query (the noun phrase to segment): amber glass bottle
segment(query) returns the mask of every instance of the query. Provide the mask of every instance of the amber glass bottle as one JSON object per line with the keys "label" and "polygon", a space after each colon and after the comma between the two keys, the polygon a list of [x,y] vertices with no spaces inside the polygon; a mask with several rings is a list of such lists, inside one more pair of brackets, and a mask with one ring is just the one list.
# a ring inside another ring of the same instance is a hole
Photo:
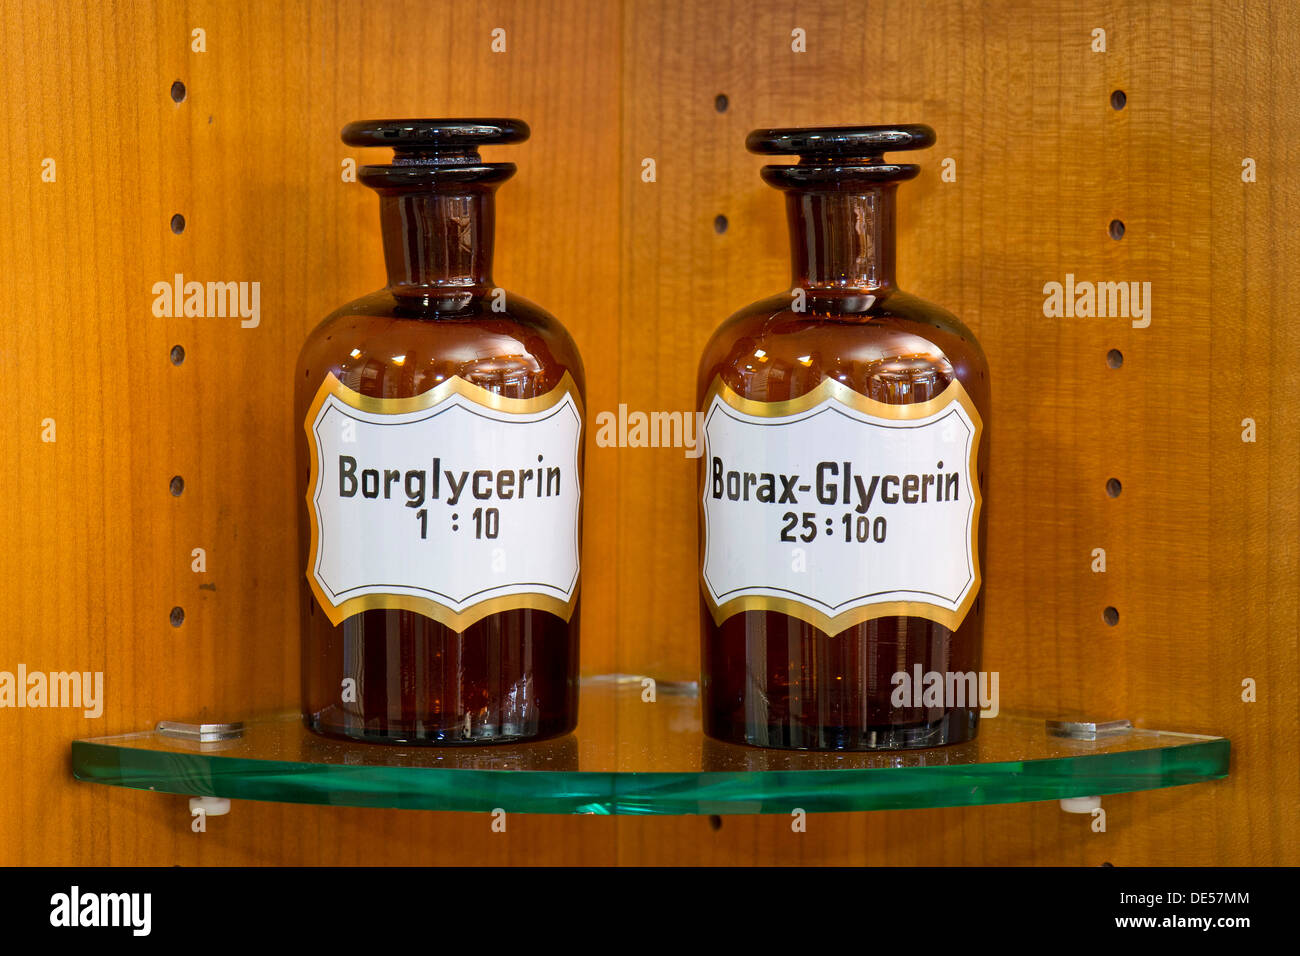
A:
{"label": "amber glass bottle", "polygon": [[720,327],[704,350],[698,379],[706,448],[701,460],[702,697],[705,732],[719,740],[767,747],[852,750],[917,748],[970,740],[977,732],[983,608],[982,589],[990,387],[987,363],[972,333],[952,315],[898,289],[895,278],[895,198],[897,183],[917,176],[919,167],[884,162],[884,151],[932,146],[934,131],[915,126],[758,130],[746,142],[755,153],[801,156],[796,164],[765,166],[762,178],[785,192],[793,257],[793,287],[739,311]]}
{"label": "amber glass bottle", "polygon": [[388,286],[335,311],[312,332],[301,351],[296,373],[296,418],[307,434],[299,441],[298,484],[305,492],[300,535],[305,574],[301,616],[304,720],[311,729],[332,736],[393,743],[478,744],[541,738],[570,731],[577,721],[578,600],[584,375],[574,342],[554,318],[525,299],[495,286],[491,275],[495,189],[515,171],[514,164],[482,162],[477,147],[526,140],[529,128],[515,119],[381,121],[352,123],[342,133],[348,145],[394,147],[393,164],[362,167],[358,179],[378,193]]}

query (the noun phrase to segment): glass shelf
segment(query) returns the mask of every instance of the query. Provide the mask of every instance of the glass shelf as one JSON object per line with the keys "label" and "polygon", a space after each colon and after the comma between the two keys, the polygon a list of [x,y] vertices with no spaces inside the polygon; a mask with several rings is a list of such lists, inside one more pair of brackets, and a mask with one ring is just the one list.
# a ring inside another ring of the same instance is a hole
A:
{"label": "glass shelf", "polygon": [[904,752],[832,753],[764,750],[720,743],[702,736],[695,684],[657,683],[657,702],[643,703],[641,677],[608,674],[583,681],[579,727],[576,734],[531,744],[484,747],[433,748],[349,743],[322,738],[305,729],[296,713],[246,721],[241,737],[207,743],[179,739],[153,731],[73,742],[72,764],[77,779],[108,785],[197,796],[331,805],[457,811],[494,811],[564,814],[726,814],[859,811],[1011,803],[1129,792],[1203,782],[1228,776],[1230,743],[1224,738],[1140,729],[1092,740],[1050,736],[1045,720],[1005,715],[981,722],[978,739],[965,745]]}

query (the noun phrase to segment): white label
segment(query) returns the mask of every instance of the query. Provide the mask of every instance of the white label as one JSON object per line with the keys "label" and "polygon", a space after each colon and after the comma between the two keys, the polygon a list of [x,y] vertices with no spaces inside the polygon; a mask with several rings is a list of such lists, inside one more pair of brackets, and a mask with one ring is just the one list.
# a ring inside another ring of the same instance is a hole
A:
{"label": "white label", "polygon": [[355,395],[332,378],[323,385],[307,424],[313,455],[309,507],[315,519],[309,575],[318,599],[334,623],[361,610],[379,607],[415,609],[460,630],[491,612],[516,607],[542,607],[568,618],[578,588],[581,410],[571,389],[533,402],[497,400],[500,405],[532,406],[533,411],[513,411],[475,401],[467,393],[493,397],[459,380],[416,399],[378,401]]}
{"label": "white label", "polygon": [[972,603],[980,582],[976,533],[980,503],[974,465],[979,436],[978,412],[955,381],[939,398],[923,406],[884,406],[829,382],[825,398],[804,403],[807,407],[779,417],[747,413],[734,406],[762,412],[762,405],[738,399],[728,388],[717,391],[706,409],[702,502],[705,536],[702,581],[716,622],[742,610],[776,609],[801,618],[831,633],[872,618],[890,615],[923,616],[955,629]]}

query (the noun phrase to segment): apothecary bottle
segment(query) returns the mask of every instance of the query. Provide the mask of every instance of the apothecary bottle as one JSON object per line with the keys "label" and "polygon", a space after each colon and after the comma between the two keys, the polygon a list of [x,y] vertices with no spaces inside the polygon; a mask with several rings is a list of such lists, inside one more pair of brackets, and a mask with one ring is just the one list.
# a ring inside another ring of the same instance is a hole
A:
{"label": "apothecary bottle", "polygon": [[969,740],[976,735],[979,713],[990,386],[987,362],[974,336],[955,316],[899,289],[895,278],[895,197],[898,184],[919,174],[918,166],[886,162],[885,151],[929,147],[935,135],[927,126],[770,129],[752,132],[746,143],[753,153],[800,156],[796,164],[764,166],[762,179],[785,193],[793,263],[793,287],[741,310],[720,326],[702,354],[698,384],[705,450],[700,463],[702,683],[704,730],[719,740],[767,747],[848,750],[918,748]]}
{"label": "apothecary bottle", "polygon": [[301,606],[303,713],[307,726],[325,735],[389,743],[480,744],[554,736],[572,730],[577,720],[582,457],[584,376],[577,348],[557,319],[523,298],[494,285],[492,270],[495,190],[516,171],[513,164],[483,162],[479,146],[523,142],[530,132],[524,122],[507,119],[359,121],[343,129],[346,144],[394,148],[392,164],[362,166],[358,179],[378,193],[388,286],[335,311],[314,330],[302,348],[296,371],[296,409],[304,582]]}

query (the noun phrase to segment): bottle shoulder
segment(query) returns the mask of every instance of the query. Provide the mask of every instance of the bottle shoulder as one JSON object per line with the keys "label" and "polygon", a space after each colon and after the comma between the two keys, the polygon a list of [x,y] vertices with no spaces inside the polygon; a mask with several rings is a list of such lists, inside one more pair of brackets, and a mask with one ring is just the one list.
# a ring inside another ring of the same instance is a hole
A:
{"label": "bottle shoulder", "polygon": [[740,394],[757,400],[784,401],[817,387],[824,378],[832,378],[870,397],[889,402],[925,401],[955,378],[984,406],[988,396],[988,362],[975,336],[962,321],[942,307],[895,288],[878,294],[802,289],[773,295],[740,310],[722,323],[706,345],[699,368],[699,388],[701,396],[719,377]]}
{"label": "bottle shoulder", "polygon": [[560,322],[550,313],[521,296],[505,291],[459,293],[430,308],[405,304],[386,289],[347,303],[325,317],[308,335],[299,353],[296,377],[300,387],[323,381],[331,373],[348,387],[365,394],[396,398],[422,393],[455,375],[504,397],[533,398],[557,386],[567,371],[581,394],[586,391],[584,370],[575,342]]}
{"label": "bottle shoulder", "polygon": [[520,336],[535,332],[552,337],[566,338],[568,334],[558,319],[542,307],[520,295],[499,288],[489,291],[450,291],[434,300],[419,302],[405,302],[386,289],[381,289],[340,306],[321,320],[308,336],[309,341],[343,327],[387,328],[416,330],[430,336],[455,336],[472,333],[475,328],[490,328],[497,331],[514,328]]}

